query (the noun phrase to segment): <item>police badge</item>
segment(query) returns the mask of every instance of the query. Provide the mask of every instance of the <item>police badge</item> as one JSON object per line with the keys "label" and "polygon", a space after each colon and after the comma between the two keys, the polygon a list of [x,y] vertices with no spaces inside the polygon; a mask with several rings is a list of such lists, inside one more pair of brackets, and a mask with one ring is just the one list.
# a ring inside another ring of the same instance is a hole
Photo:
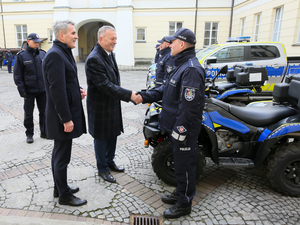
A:
{"label": "police badge", "polygon": [[193,88],[186,88],[185,91],[185,99],[188,101],[192,101],[195,97],[195,89]]}
{"label": "police badge", "polygon": [[167,65],[167,72],[170,73],[173,69],[173,67],[169,65]]}

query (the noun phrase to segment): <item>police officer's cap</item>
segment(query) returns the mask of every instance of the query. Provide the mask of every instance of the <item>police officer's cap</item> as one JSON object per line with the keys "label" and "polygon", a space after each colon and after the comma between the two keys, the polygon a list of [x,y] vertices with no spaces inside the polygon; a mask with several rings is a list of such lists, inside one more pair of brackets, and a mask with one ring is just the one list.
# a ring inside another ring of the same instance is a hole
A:
{"label": "police officer's cap", "polygon": [[194,33],[189,29],[186,28],[182,28],[180,29],[172,36],[171,36],[170,40],[172,41],[176,39],[180,39],[181,40],[192,44],[196,44],[196,38]]}
{"label": "police officer's cap", "polygon": [[170,39],[171,36],[166,36],[164,37],[160,40],[156,41],[160,43],[166,42],[171,44],[172,42]]}
{"label": "police officer's cap", "polygon": [[40,38],[39,37],[36,33],[32,33],[28,35],[27,40],[33,40],[35,42],[41,42]]}

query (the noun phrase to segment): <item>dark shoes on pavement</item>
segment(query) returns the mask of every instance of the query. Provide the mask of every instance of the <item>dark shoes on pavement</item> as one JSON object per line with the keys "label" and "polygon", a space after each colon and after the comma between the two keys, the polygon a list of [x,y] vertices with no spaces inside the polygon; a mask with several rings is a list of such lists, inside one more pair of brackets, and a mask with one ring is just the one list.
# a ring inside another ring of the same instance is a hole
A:
{"label": "dark shoes on pavement", "polygon": [[87,204],[87,200],[81,199],[73,195],[73,196],[66,198],[61,198],[60,196],[59,200],[59,204],[64,205],[75,206],[79,206]]}
{"label": "dark shoes on pavement", "polygon": [[175,205],[165,211],[164,212],[163,214],[165,218],[172,219],[178,218],[182,216],[189,215],[191,212],[191,206],[185,207],[180,206],[179,204],[175,204]]}
{"label": "dark shoes on pavement", "polygon": [[47,139],[47,135],[42,133],[40,135],[41,138],[46,139]]}
{"label": "dark shoes on pavement", "polygon": [[176,203],[178,199],[178,195],[174,192],[170,195],[167,195],[163,197],[162,196],[162,200],[164,203],[171,204],[176,204]]}
{"label": "dark shoes on pavement", "polygon": [[[70,188],[71,193],[73,194],[78,192],[79,191],[79,187],[73,187],[75,188]],[[53,194],[54,197],[59,197],[59,193],[57,189],[55,187]]]}
{"label": "dark shoes on pavement", "polygon": [[26,140],[27,144],[28,142],[29,144],[34,142],[33,137],[34,136],[28,135]]}
{"label": "dark shoes on pavement", "polygon": [[103,178],[104,180],[112,183],[116,183],[116,179],[111,175],[109,171],[107,172],[103,172],[105,173],[98,172],[99,176]]}
{"label": "dark shoes on pavement", "polygon": [[112,171],[119,172],[124,172],[125,169],[121,167],[119,167],[114,163],[112,164],[110,164],[109,167]]}

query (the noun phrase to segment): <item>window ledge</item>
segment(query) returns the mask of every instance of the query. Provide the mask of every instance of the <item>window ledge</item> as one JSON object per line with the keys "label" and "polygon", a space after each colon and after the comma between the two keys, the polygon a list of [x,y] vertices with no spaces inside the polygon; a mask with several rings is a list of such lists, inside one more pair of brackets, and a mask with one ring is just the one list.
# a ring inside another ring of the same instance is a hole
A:
{"label": "window ledge", "polygon": [[295,43],[297,44],[292,44],[292,46],[300,46],[300,43]]}
{"label": "window ledge", "polygon": [[146,43],[146,41],[136,41],[136,43]]}

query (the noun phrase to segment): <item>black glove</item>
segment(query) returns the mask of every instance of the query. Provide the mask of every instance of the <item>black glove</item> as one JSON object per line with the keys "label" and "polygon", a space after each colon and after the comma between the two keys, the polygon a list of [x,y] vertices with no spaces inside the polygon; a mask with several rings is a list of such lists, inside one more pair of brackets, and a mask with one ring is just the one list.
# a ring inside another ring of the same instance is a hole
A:
{"label": "black glove", "polygon": [[23,97],[26,101],[27,96],[26,92],[25,94],[24,92],[22,95],[21,93],[21,97]]}

